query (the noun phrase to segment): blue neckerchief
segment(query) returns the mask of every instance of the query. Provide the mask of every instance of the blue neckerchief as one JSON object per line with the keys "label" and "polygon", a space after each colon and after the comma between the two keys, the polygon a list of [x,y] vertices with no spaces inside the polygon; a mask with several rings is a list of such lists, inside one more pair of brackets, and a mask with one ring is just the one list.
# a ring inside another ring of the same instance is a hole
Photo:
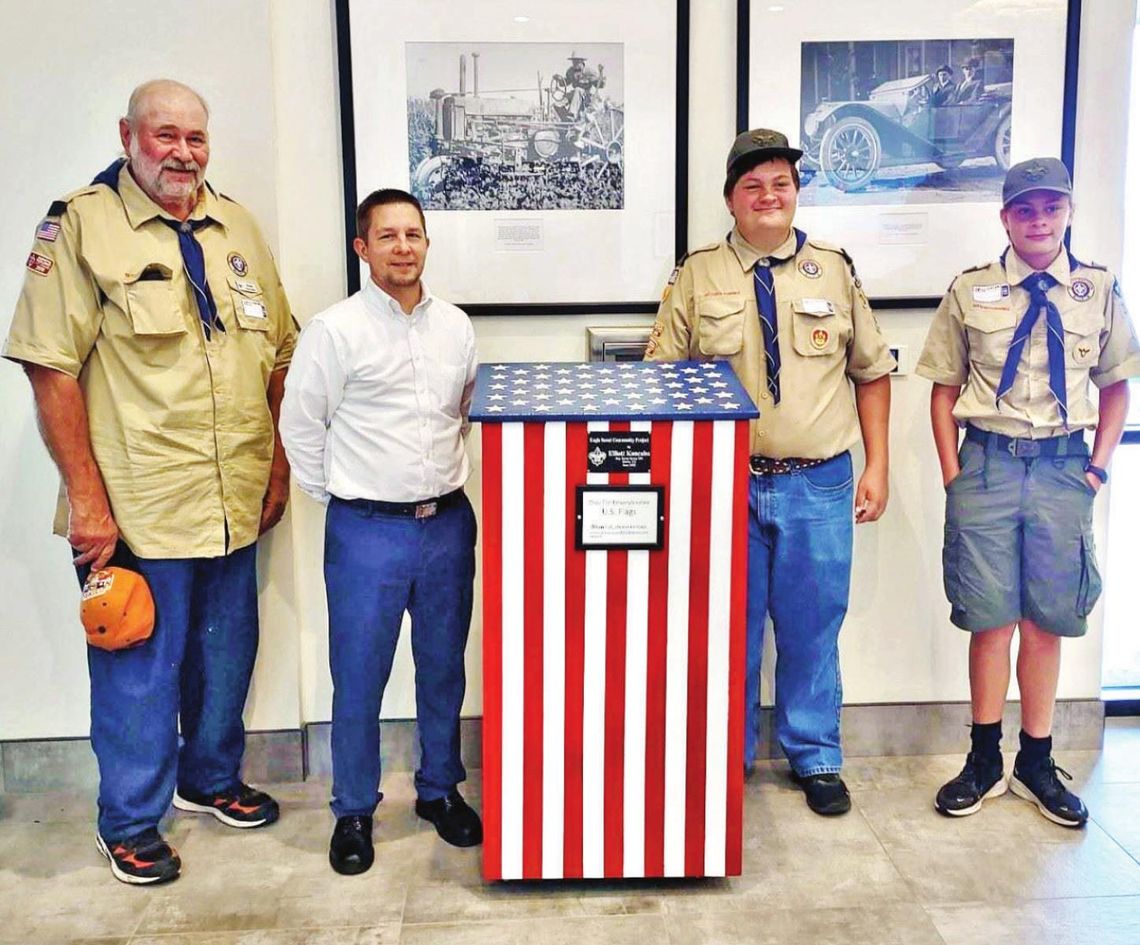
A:
{"label": "blue neckerchief", "polygon": [[[1043,309],[1046,317],[1049,384],[1050,391],[1057,404],[1063,425],[1067,428],[1067,394],[1065,380],[1064,328],[1059,310],[1047,297],[1048,289],[1057,284],[1057,280],[1047,272],[1035,272],[1022,281],[1021,286],[1030,293],[1029,306],[1016,328],[1003,368],[994,403],[1000,408],[1000,401],[1012,388],[1024,349],[1034,327]],[[1076,260],[1069,254],[1070,267],[1075,269]],[[1004,268],[1006,258],[1004,253],[1001,259]]]}
{"label": "blue neckerchief", "polygon": [[[784,263],[788,259],[772,259],[767,265],[757,261],[754,267],[754,287],[763,340],[766,363],[767,386],[775,404],[779,404],[781,397],[780,375],[781,359],[778,338],[777,308],[772,267]],[[791,258],[801,250],[807,238],[803,231],[792,228],[796,238],[796,246]]]}

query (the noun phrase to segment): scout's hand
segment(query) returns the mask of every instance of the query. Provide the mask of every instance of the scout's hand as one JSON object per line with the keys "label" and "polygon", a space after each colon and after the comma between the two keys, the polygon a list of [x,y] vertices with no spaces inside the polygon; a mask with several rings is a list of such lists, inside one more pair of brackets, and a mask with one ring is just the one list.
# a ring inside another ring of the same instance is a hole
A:
{"label": "scout's hand", "polygon": [[1085,475],[1086,480],[1095,493],[1098,493],[1103,484],[1099,478],[1090,472],[1086,472]]}
{"label": "scout's hand", "polygon": [[283,515],[289,498],[289,482],[288,473],[283,477],[271,476],[270,482],[263,500],[259,529],[259,535],[263,534],[279,522]]}
{"label": "scout's hand", "polygon": [[72,547],[80,552],[73,560],[76,565],[90,564],[93,571],[103,568],[112,557],[119,538],[119,531],[111,513],[105,497],[96,499],[78,495],[69,495],[69,513],[68,539]]}
{"label": "scout's hand", "polygon": [[886,507],[888,496],[888,477],[886,468],[867,467],[859,480],[855,495],[855,521],[859,524],[874,522],[881,516]]}

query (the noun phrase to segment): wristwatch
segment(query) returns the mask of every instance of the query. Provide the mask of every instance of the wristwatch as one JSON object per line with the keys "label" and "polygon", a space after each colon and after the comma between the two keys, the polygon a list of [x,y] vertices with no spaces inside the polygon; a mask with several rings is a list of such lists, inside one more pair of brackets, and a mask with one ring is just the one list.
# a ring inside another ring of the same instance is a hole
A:
{"label": "wristwatch", "polygon": [[1090,461],[1084,466],[1084,471],[1093,475],[1103,484],[1106,484],[1108,480],[1108,472],[1103,468],[1095,465]]}

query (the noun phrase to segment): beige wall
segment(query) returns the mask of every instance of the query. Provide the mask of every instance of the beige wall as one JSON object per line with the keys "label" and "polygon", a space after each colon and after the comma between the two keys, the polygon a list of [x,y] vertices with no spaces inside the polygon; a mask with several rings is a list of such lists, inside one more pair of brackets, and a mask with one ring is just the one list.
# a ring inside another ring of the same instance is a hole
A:
{"label": "beige wall", "polygon": [[[0,173],[9,182],[6,223],[0,230],[0,329],[5,331],[20,284],[31,233],[48,202],[87,180],[116,154],[115,121],[136,81],[169,73],[200,88],[213,105],[211,180],[255,210],[275,248],[292,302],[301,322],[344,295],[341,181],[335,50],[330,5],[303,0],[249,0],[195,3],[193,23],[206,25],[193,47],[193,67],[182,41],[187,21],[141,0],[117,3],[113,22],[89,3],[55,3],[52,31],[14,0],[0,0],[0,74],[5,92],[0,124],[7,132]],[[942,701],[966,699],[965,635],[949,626],[940,581],[942,493],[927,427],[928,383],[910,374],[893,380],[891,507],[879,524],[858,529],[851,611],[842,639],[846,699],[850,702]],[[81,735],[87,728],[87,687],[83,647],[75,617],[77,594],[62,541],[48,535],[56,477],[37,436],[26,382],[14,366],[0,367],[0,527],[6,539],[0,551],[0,653],[0,739]],[[297,493],[289,515],[261,549],[263,642],[248,718],[254,728],[285,728],[328,718],[331,701],[321,566],[323,511]],[[1115,266],[1120,261],[1123,208],[1124,111],[1136,0],[1085,3],[1074,244],[1087,256]],[[700,0],[691,32],[690,245],[717,238],[730,226],[720,196],[724,154],[734,132],[735,2]],[[581,360],[587,326],[649,320],[614,317],[484,318],[475,322],[483,360]],[[1088,639],[1066,645],[1061,696],[1096,697],[1100,689],[1100,609]],[[906,345],[913,362],[925,333],[929,312],[884,312],[880,320],[891,343]],[[409,652],[404,641],[385,702],[385,717],[409,717],[414,705]],[[471,684],[465,712],[480,713],[478,617],[467,656]],[[433,244],[433,263],[439,265],[464,248]],[[1104,500],[1098,504],[1102,559],[1107,549]],[[476,470],[469,492],[478,493],[478,433],[471,438]]]}

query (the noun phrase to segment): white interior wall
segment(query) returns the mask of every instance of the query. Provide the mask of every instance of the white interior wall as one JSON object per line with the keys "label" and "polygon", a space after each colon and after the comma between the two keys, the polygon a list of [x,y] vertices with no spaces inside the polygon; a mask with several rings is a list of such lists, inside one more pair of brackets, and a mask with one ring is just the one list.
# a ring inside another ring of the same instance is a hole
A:
{"label": "white interior wall", "polygon": [[[42,10],[0,0],[4,34],[0,40],[1,126],[8,132],[0,172],[9,182],[7,223],[0,231],[0,332],[7,329],[32,231],[48,202],[86,181],[116,154],[115,124],[133,84],[166,73],[200,88],[212,105],[212,181],[255,211],[274,249],[300,322],[344,295],[341,172],[332,5],[304,0],[210,0],[196,4],[194,21],[211,27],[195,34],[193,66],[186,66],[185,19],[136,0],[117,3],[113,19],[79,0],[51,3],[53,29],[45,30]],[[858,529],[851,609],[842,640],[846,699],[851,702],[939,701],[966,699],[966,636],[949,625],[940,581],[942,493],[927,423],[928,383],[910,374],[893,381],[891,506],[881,523]],[[49,535],[56,477],[35,429],[28,386],[16,367],[0,367],[0,394],[6,405],[0,424],[0,508],[0,596],[7,604],[0,628],[0,739],[82,735],[87,728],[87,680],[75,609],[77,592],[62,541]],[[328,718],[331,701],[321,569],[323,510],[295,492],[291,512],[262,548],[263,639],[248,722],[255,728],[285,728]],[[1126,126],[1122,120],[1136,0],[1084,4],[1074,246],[1088,256],[1114,266],[1120,263]],[[731,225],[720,196],[724,155],[734,133],[735,7],[733,0],[701,0],[691,27],[690,245],[716,239]],[[587,326],[650,321],[614,316],[594,318],[480,318],[475,325],[482,360],[581,360]],[[1100,679],[1100,608],[1088,639],[1066,645],[1061,696],[1097,697]],[[880,316],[889,341],[907,346],[912,364],[922,343],[930,313],[900,311]],[[410,662],[405,642],[384,702],[385,717],[408,717],[415,711]],[[465,714],[480,712],[480,634],[477,614],[467,655],[470,684]],[[464,248],[436,244],[431,249],[436,266]],[[471,441],[476,470],[468,492],[478,497],[478,432]],[[1107,502],[1097,503],[1103,556]]]}

